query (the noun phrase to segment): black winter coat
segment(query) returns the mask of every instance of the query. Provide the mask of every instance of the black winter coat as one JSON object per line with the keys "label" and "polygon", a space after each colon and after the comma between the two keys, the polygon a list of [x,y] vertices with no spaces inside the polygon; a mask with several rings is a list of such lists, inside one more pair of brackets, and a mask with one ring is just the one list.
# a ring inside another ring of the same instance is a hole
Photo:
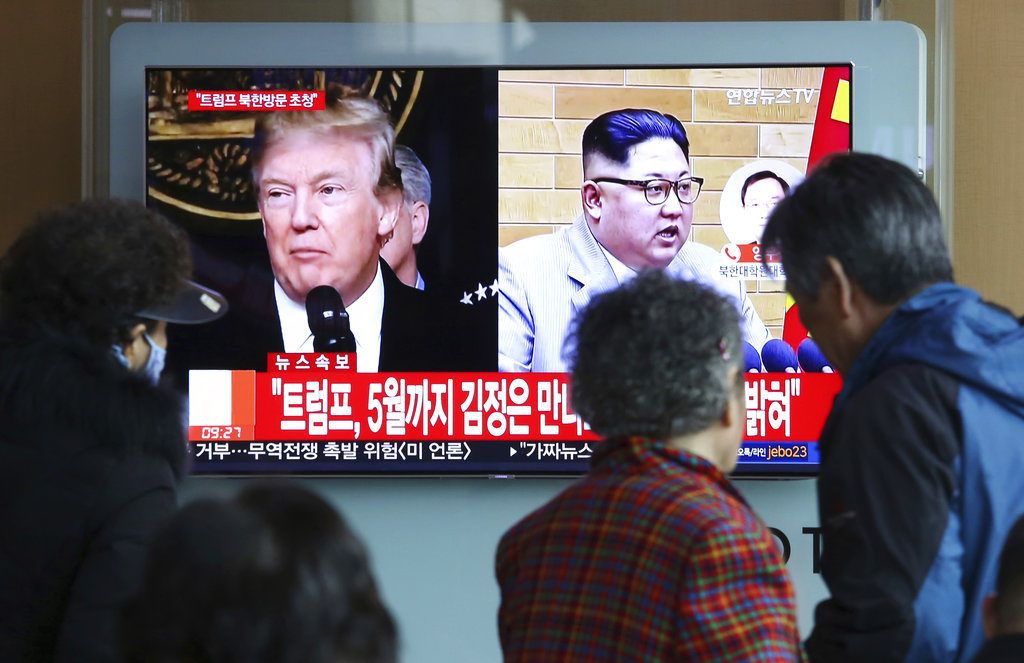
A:
{"label": "black winter coat", "polygon": [[49,337],[23,341],[0,337],[0,661],[117,661],[119,648],[117,626],[119,605],[136,590],[149,538],[175,508],[177,483],[184,463],[184,438],[178,397],[153,386],[120,366],[109,353],[87,347],[72,340]]}

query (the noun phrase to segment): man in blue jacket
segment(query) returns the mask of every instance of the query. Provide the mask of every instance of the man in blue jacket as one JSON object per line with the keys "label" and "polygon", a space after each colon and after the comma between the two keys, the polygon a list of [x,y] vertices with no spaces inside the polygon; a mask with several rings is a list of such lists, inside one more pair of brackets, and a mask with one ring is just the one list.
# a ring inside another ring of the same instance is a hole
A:
{"label": "man in blue jacket", "polygon": [[772,214],[762,241],[769,251],[780,251],[789,289],[799,307],[801,319],[846,381],[822,433],[818,502],[824,544],[821,571],[832,596],[817,606],[814,629],[805,646],[812,661],[968,661],[982,644],[981,604],[994,585],[1001,541],[1024,508],[1024,331],[1013,315],[952,282],[952,270],[937,204],[923,183],[906,167],[875,155],[852,154],[835,157],[815,170]]}

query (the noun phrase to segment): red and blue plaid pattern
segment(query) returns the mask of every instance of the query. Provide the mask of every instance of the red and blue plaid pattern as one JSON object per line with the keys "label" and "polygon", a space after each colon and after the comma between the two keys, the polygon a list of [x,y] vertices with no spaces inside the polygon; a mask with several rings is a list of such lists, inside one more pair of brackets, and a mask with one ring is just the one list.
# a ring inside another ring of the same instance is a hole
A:
{"label": "red and blue plaid pattern", "polygon": [[506,662],[589,661],[791,661],[801,658],[791,582],[772,537],[725,476],[706,460],[656,442],[635,439],[604,442],[595,455],[588,475],[507,531],[498,548],[496,570],[502,598],[498,621],[501,642]]}

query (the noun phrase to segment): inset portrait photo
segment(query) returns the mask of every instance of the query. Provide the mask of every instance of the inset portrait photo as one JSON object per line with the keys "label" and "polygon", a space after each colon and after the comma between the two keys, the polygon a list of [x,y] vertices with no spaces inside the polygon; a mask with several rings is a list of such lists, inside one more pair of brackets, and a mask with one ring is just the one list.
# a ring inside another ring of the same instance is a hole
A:
{"label": "inset portrait photo", "polygon": [[772,209],[796,186],[804,179],[804,174],[794,166],[784,161],[772,159],[759,159],[736,170],[729,178],[723,190],[720,205],[720,217],[722,226],[730,242],[737,245],[758,243]]}

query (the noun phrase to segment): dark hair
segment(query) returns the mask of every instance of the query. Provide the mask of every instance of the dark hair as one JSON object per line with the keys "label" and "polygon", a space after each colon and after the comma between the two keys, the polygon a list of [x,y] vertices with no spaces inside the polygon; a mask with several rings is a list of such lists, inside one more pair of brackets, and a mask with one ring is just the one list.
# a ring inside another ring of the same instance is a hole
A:
{"label": "dark hair", "polygon": [[996,583],[996,613],[1001,629],[1024,627],[1024,516],[1021,516],[1009,530],[1002,549]]}
{"label": "dark hair", "polygon": [[740,197],[741,203],[745,205],[745,198],[748,188],[755,183],[761,181],[768,179],[773,179],[779,183],[784,195],[788,195],[791,187],[787,181],[772,171],[768,170],[761,170],[747,177],[741,188]]}
{"label": "dark hair", "polygon": [[390,663],[396,659],[396,627],[377,590],[363,546],[335,510],[316,494],[294,485],[271,484],[247,488],[234,499],[203,499],[187,505],[159,532],[150,550],[142,586],[139,594],[122,609],[122,638],[127,661],[177,661],[193,663],[240,663],[272,661],[276,663]]}
{"label": "dark hair", "polygon": [[721,416],[739,386],[727,379],[730,368],[739,368],[742,356],[738,313],[733,303],[705,285],[671,278],[659,270],[646,271],[618,289],[599,295],[579,314],[572,335],[572,397],[575,410],[598,433],[608,438],[633,435],[663,439],[701,431]]}
{"label": "dark hair", "polygon": [[928,188],[910,169],[897,162],[875,155],[852,153],[830,157],[775,207],[761,238],[766,252],[780,252],[789,290],[813,299],[817,296],[826,256],[832,256],[840,262],[848,276],[871,298],[879,304],[895,304],[932,283],[952,280],[953,275],[938,207]]}
{"label": "dark hair", "polygon": [[18,237],[0,261],[0,322],[6,330],[40,328],[56,329],[102,347],[126,340],[131,327],[141,321],[134,313],[149,307],[170,302],[191,272],[189,247],[183,232],[164,218],[133,200],[86,200],[38,215],[34,222]]}
{"label": "dark hair", "polygon": [[681,149],[689,161],[689,144],[685,129],[679,120],[673,116],[648,109],[637,109],[627,108],[604,113],[593,120],[585,129],[582,139],[582,155],[585,167],[590,155],[597,153],[619,164],[624,164],[628,161],[630,148],[651,138],[665,138],[673,140]]}

